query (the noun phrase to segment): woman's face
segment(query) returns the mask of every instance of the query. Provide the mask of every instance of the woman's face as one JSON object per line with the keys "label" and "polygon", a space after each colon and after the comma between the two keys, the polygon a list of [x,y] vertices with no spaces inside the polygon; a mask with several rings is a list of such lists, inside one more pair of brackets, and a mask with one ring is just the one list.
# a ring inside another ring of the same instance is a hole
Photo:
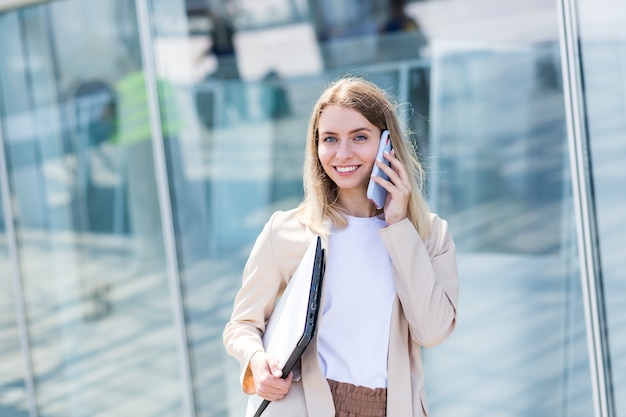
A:
{"label": "woman's face", "polygon": [[342,192],[359,190],[365,193],[369,181],[380,140],[381,130],[370,122],[360,113],[354,109],[332,105],[324,109],[319,119],[318,128],[319,135],[318,156],[325,172],[332,179]]}

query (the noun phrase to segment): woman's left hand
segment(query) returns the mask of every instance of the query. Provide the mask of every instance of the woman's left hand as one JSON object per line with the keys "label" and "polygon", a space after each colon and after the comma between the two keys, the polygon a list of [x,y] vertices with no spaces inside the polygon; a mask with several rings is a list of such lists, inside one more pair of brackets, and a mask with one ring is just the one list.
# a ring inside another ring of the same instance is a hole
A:
{"label": "woman's left hand", "polygon": [[385,220],[390,225],[400,221],[407,217],[408,204],[411,192],[411,183],[405,167],[395,156],[394,149],[389,153],[385,153],[384,156],[390,163],[391,167],[378,161],[376,163],[389,177],[389,181],[379,177],[372,177],[372,179],[387,190],[387,194],[384,205]]}

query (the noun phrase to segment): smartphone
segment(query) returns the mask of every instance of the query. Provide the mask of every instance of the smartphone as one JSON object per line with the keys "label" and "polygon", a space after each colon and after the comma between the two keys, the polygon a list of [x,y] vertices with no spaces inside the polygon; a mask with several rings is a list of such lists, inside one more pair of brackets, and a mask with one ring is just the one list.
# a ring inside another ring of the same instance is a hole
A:
{"label": "smartphone", "polygon": [[[371,178],[367,190],[367,198],[379,209],[383,208],[387,192],[387,190],[372,180]],[[380,161],[390,167],[390,163],[384,157],[384,152],[391,152],[392,149],[391,142],[388,130],[384,130],[381,135],[380,144],[377,153],[376,160]],[[381,177],[386,180],[390,180],[386,173],[375,164],[374,165],[372,175]]]}

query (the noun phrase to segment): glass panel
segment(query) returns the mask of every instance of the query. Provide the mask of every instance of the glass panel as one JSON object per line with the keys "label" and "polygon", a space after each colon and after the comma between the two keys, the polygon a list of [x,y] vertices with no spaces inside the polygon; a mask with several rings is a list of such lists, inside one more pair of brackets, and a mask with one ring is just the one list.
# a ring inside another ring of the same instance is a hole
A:
{"label": "glass panel", "polygon": [[21,349],[16,310],[16,301],[14,297],[13,272],[11,260],[9,256],[8,240],[2,201],[2,195],[0,195],[0,415],[10,417],[25,417],[29,416],[24,377],[24,363]]}
{"label": "glass panel", "polygon": [[[175,83],[180,95],[189,94],[194,110],[185,115],[181,136],[200,138],[185,163],[203,183],[209,256],[195,264],[185,261],[183,269],[199,413],[241,415],[245,401],[237,380],[238,364],[224,356],[221,336],[248,252],[262,225],[274,210],[294,207],[301,199],[301,169],[305,131],[312,106],[326,83],[344,73],[362,74],[398,96],[415,132],[422,157],[429,172],[428,187],[432,208],[448,219],[458,245],[461,280],[460,322],[451,340],[425,352],[428,394],[435,416],[475,415],[546,415],[588,416],[593,415],[570,182],[558,40],[558,22],[554,1],[538,0],[531,3],[480,1],[467,8],[467,2],[399,1],[394,9],[385,1],[314,1],[306,8],[294,7],[295,1],[267,1],[186,2],[188,37],[182,43],[195,60],[163,53],[161,74],[189,74]],[[157,31],[162,44],[172,39]],[[181,258],[192,259],[187,248]]]}
{"label": "glass panel", "polygon": [[415,5],[428,32],[431,61],[430,153],[432,157],[431,198],[434,209],[448,219],[456,241],[461,281],[461,297],[458,327],[449,341],[425,352],[427,381],[435,415],[584,416],[593,415],[571,192],[555,3],[539,0],[521,10],[521,3],[484,1],[472,11],[432,2]]}
{"label": "glass panel", "polygon": [[578,0],[578,9],[581,40],[580,44],[584,84],[585,107],[587,111],[587,123],[591,152],[591,160],[597,218],[602,276],[608,322],[610,362],[612,369],[615,415],[626,415],[626,325],[623,295],[626,291],[626,281],[624,277],[626,262],[623,252],[623,240],[626,233],[626,218],[623,213],[626,200],[626,171],[623,164],[626,157],[626,81],[626,33],[623,22],[626,17],[626,4],[616,0],[604,0],[596,1]]}
{"label": "glass panel", "polygon": [[[39,411],[44,416],[151,415],[181,416],[180,381],[164,256],[149,125],[145,124],[147,108],[144,85],[133,77],[141,70],[135,15],[132,2],[71,0],[6,12],[0,18],[1,79],[0,118],[5,137],[11,185],[16,212],[20,257],[23,271]],[[125,100],[131,90],[131,103]]]}
{"label": "glass panel", "polygon": [[[433,50],[432,73],[431,154],[435,157],[431,185],[434,206],[449,222],[456,239],[461,281],[461,303],[458,327],[450,341],[425,353],[433,408],[436,415],[494,415],[488,410],[497,409],[497,415],[586,416],[593,414],[591,398],[582,301],[578,265],[564,115],[563,94],[559,79],[558,44],[551,42],[543,44],[498,44],[451,45]],[[455,401],[446,400],[455,394]]]}
{"label": "glass panel", "polygon": [[[249,249],[273,210],[293,208],[302,198],[301,173],[305,133],[312,106],[326,83],[344,73],[362,74],[399,97],[427,169],[429,198],[433,209],[449,220],[458,248],[461,283],[460,322],[453,336],[442,345],[425,351],[428,395],[434,415],[586,416],[593,415],[567,159],[555,3],[547,0],[524,2],[484,0],[474,2],[398,1],[395,9],[387,1],[281,0],[150,0],[149,8],[178,258],[183,289],[197,416],[242,416],[246,400],[238,383],[239,365],[225,353],[221,338]],[[22,258],[29,260],[24,269],[40,410],[46,415],[181,415],[180,389],[166,275],[159,208],[136,16],[133,1],[67,1],[0,14],[0,83],[2,92],[0,120],[6,137]]]}

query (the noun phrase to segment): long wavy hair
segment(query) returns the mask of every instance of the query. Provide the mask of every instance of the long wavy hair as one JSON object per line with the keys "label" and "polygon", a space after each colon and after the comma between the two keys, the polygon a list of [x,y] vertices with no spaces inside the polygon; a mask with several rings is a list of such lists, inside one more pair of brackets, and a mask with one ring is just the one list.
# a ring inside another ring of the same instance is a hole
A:
{"label": "long wavy hair", "polygon": [[416,149],[408,139],[408,134],[403,131],[400,125],[397,113],[398,105],[396,99],[371,82],[359,77],[347,76],[339,79],[330,84],[320,96],[313,110],[308,127],[303,177],[304,177],[304,199],[299,208],[299,219],[318,234],[326,235],[330,234],[330,224],[340,229],[347,226],[347,219],[344,212],[338,203],[338,187],[325,173],[318,156],[319,122],[320,116],[327,106],[335,105],[356,110],[371,123],[382,130],[387,129],[390,134],[391,142],[396,156],[406,168],[411,180],[411,196],[408,206],[408,217],[424,241],[430,233],[430,212],[422,192],[425,173],[418,159]]}

